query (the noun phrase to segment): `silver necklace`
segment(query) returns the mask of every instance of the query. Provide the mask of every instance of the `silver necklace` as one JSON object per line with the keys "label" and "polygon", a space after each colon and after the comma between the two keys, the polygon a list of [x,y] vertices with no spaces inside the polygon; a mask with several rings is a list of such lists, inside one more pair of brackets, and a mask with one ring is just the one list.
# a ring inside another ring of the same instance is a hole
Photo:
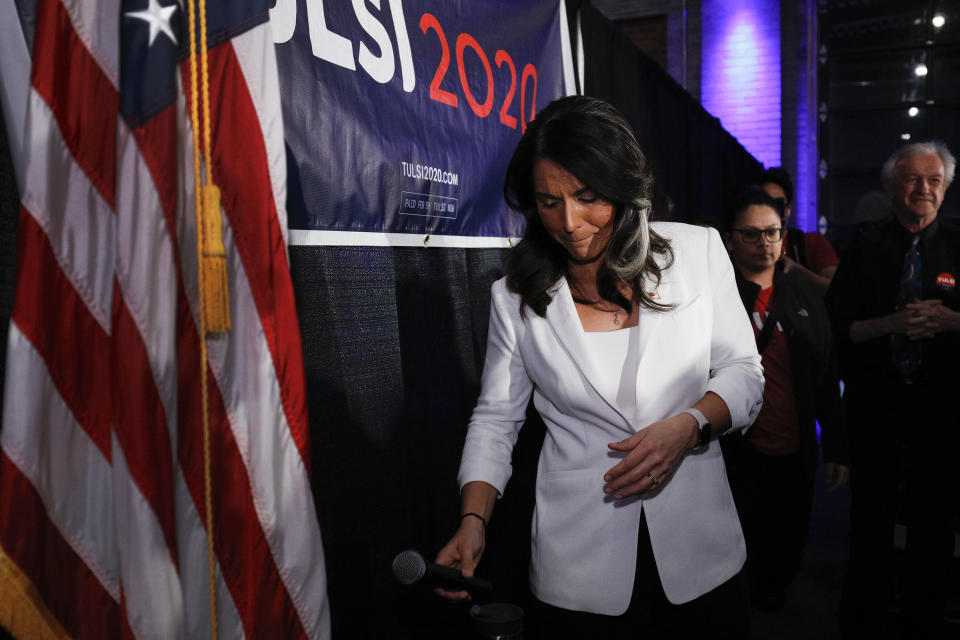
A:
{"label": "silver necklace", "polygon": [[576,296],[572,296],[575,303],[593,307],[603,312],[612,313],[614,325],[619,326],[621,322],[621,314],[624,311],[618,306],[614,304],[614,309],[604,309],[599,306],[606,301],[602,300],[590,301]]}

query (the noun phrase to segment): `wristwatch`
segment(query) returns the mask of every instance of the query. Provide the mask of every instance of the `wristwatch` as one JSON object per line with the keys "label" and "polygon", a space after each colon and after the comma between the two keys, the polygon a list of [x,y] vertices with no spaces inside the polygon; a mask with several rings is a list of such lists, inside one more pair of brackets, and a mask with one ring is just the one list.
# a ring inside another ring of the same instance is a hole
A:
{"label": "wristwatch", "polygon": [[684,412],[692,416],[696,419],[698,424],[697,435],[697,443],[693,448],[697,449],[706,447],[712,436],[712,426],[704,414],[696,408],[690,408],[684,411]]}

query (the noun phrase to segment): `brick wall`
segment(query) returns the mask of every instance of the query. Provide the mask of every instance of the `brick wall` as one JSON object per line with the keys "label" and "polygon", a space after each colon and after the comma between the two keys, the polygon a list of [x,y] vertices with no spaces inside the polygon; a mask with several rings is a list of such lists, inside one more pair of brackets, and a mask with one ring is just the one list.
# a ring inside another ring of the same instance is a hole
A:
{"label": "brick wall", "polygon": [[668,20],[666,15],[654,15],[622,20],[617,22],[618,29],[622,32],[644,52],[666,70],[668,66]]}
{"label": "brick wall", "polygon": [[701,29],[701,102],[708,112],[719,118],[723,127],[736,137],[746,149],[766,166],[780,166],[782,152],[780,0],[702,0],[700,13]]}
{"label": "brick wall", "polygon": [[597,9],[610,19],[622,25],[639,18],[666,17],[665,61],[661,52],[651,52],[641,43],[637,43],[663,66],[669,74],[695,98],[699,98],[699,1],[693,0],[592,0]]}

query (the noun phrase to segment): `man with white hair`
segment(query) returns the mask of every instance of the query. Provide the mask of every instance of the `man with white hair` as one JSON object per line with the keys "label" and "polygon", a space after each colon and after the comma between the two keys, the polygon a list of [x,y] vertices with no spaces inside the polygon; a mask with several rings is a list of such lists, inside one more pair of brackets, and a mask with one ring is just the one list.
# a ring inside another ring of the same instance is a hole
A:
{"label": "man with white hair", "polygon": [[[954,176],[956,161],[943,142],[910,143],[893,154],[882,169],[883,186],[893,202],[893,216],[886,222],[860,233],[841,261],[826,298],[840,347],[849,427],[852,501],[849,561],[840,615],[848,637],[891,637],[927,638],[940,636],[953,547],[952,521],[958,503],[957,461],[960,421],[955,399],[960,388],[960,299],[956,285],[960,270],[960,228],[937,217],[945,194]],[[893,602],[893,522],[902,522],[908,527],[900,606],[902,614],[899,628],[886,618]]]}

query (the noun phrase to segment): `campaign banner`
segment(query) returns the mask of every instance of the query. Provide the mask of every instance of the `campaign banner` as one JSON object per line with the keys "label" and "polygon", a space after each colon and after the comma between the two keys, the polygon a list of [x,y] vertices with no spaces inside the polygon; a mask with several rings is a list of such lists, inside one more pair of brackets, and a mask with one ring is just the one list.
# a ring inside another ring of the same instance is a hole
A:
{"label": "campaign banner", "polygon": [[548,102],[572,92],[572,67],[564,1],[558,0],[278,0],[271,12],[280,77],[288,169],[288,222],[291,244],[501,246],[523,234],[523,218],[503,203],[503,180],[508,160],[527,125]]}

